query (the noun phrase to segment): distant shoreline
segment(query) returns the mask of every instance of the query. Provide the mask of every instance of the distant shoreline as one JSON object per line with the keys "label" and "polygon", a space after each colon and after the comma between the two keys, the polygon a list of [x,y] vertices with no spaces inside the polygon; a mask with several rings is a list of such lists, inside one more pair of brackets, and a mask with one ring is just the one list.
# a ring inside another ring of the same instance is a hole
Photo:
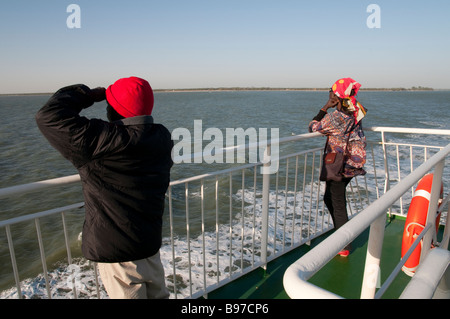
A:
{"label": "distant shoreline", "polygon": [[[329,91],[329,88],[281,88],[259,87],[232,87],[230,88],[211,88],[177,89],[155,89],[154,92],[200,92],[223,91],[227,92],[230,91]],[[411,88],[361,88],[360,91],[442,91],[440,90],[436,90],[432,88],[422,87],[415,87]],[[442,89],[445,91],[450,90],[450,89]]]}
{"label": "distant shoreline", "polygon": [[[312,91],[310,92],[319,91],[328,91],[330,88],[280,88],[258,87],[235,87],[227,88],[197,88],[175,89],[154,89],[154,93],[161,92],[169,93],[172,92],[221,92],[244,91]],[[361,88],[360,91],[384,91],[397,92],[402,91],[406,92],[429,91],[446,91],[450,90],[450,89],[436,89],[424,87],[413,87],[411,88]],[[8,93],[0,94],[0,96],[32,96],[47,95],[51,95],[55,92],[50,92],[46,93]]]}

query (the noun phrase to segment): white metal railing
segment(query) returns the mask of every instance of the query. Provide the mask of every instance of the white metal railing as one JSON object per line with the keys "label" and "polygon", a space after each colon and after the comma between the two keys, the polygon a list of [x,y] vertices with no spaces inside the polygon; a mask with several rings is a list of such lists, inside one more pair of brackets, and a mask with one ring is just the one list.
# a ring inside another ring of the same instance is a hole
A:
{"label": "white metal railing", "polygon": [[446,299],[450,299],[450,292],[447,284],[444,284],[442,288],[439,287],[440,282],[444,276],[447,276],[446,282],[448,282],[449,270],[448,268],[450,260],[450,250],[439,248],[435,248],[430,251],[428,256],[421,264],[418,270],[401,295],[399,299],[429,299],[433,298]]}
{"label": "white metal railing", "polygon": [[[170,236],[163,245],[161,253],[173,298],[197,298],[228,283],[258,267],[264,267],[268,262],[332,229],[332,221],[321,200],[321,184],[318,180],[323,146],[280,156],[278,173],[271,175],[258,173],[262,163],[245,165],[170,182],[167,194]],[[429,150],[443,148],[401,143],[388,143],[383,135],[387,132],[450,135],[450,130],[419,130],[380,128],[370,128],[365,131],[381,132],[382,141],[369,143],[367,168],[369,178],[360,177],[351,181],[348,203],[350,217],[354,217],[374,200],[380,197],[379,184],[384,185],[385,190],[390,188],[390,171],[397,170],[400,182],[400,148],[408,148],[411,155],[416,148],[422,149],[424,163],[427,159]],[[62,217],[68,267],[73,263],[65,214],[81,207],[83,202],[68,206],[1,221],[0,228],[5,228],[17,293],[11,295],[21,298],[20,270],[15,257],[14,235],[11,231],[11,226],[27,222],[34,221],[38,239],[43,273],[45,280],[45,297],[52,298],[51,282],[61,280],[58,276],[49,281],[47,261],[40,226],[40,219],[59,213]],[[43,190],[51,187],[79,183],[79,175],[74,175],[57,179],[0,189],[0,199]],[[320,134],[312,133],[279,139],[280,144],[302,145],[302,141],[319,138]],[[93,276],[95,284],[93,296],[101,297],[101,289],[94,264]],[[397,148],[392,161],[387,154],[389,146]],[[73,297],[77,297],[77,285],[70,285]],[[397,212],[403,210],[401,201]],[[184,220],[184,227],[180,229],[179,225]],[[409,168],[413,171],[413,160]],[[380,146],[383,152],[377,151]]]}
{"label": "white metal railing", "polygon": [[[342,249],[370,226],[370,231],[362,289],[361,298],[369,298],[380,297],[380,295],[375,296],[376,285],[373,281],[378,278],[386,215],[386,211],[409,189],[419,181],[425,174],[434,168],[434,175],[431,193],[429,212],[437,212],[440,189],[445,159],[450,153],[450,143],[439,152],[396,185],[375,202],[308,253],[293,264],[287,269],[284,279],[284,286],[286,291],[291,298],[338,298],[341,297],[315,286],[307,281],[311,277],[328,262]],[[428,214],[426,229],[423,234],[422,256],[427,256],[432,238],[436,235],[428,230],[435,230],[434,223],[436,213]],[[415,247],[411,247],[407,254],[396,268],[397,273]],[[390,277],[386,285],[394,279]],[[385,291],[384,285],[379,291]],[[448,227],[449,215],[447,221],[446,230]],[[422,239],[419,238],[415,245]]]}

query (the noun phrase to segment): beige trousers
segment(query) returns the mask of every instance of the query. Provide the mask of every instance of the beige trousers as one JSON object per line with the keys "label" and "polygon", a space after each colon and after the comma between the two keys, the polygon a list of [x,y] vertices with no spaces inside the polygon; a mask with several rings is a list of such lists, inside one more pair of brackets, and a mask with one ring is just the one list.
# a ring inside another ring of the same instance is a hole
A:
{"label": "beige trousers", "polygon": [[167,299],[170,295],[166,287],[165,282],[164,269],[161,262],[159,252],[153,256],[145,259],[135,261],[115,263],[98,263],[98,267],[103,284],[108,294],[111,299]]}

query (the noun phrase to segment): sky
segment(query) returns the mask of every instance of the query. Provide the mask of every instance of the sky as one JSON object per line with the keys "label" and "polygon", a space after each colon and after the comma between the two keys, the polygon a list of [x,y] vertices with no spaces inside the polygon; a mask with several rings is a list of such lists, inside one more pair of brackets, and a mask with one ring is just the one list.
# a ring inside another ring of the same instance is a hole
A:
{"label": "sky", "polygon": [[[67,85],[82,83],[92,87],[102,86],[106,87],[122,77],[137,76],[147,79],[154,89],[239,87],[306,88],[329,88],[338,78],[351,77],[361,83],[364,88],[382,88],[423,86],[438,89],[450,89],[450,0],[343,0],[339,1],[325,0],[308,1],[296,0],[226,0],[182,0],[111,1],[97,0],[11,0],[0,3],[0,94],[53,92]],[[379,19],[373,20],[375,11],[367,11],[370,4],[376,4],[380,10]],[[70,4],[77,4],[80,9],[79,19],[74,19],[76,11],[67,10]],[[379,28],[369,28],[368,20],[379,23]],[[79,23],[80,28],[70,28],[67,21]]]}

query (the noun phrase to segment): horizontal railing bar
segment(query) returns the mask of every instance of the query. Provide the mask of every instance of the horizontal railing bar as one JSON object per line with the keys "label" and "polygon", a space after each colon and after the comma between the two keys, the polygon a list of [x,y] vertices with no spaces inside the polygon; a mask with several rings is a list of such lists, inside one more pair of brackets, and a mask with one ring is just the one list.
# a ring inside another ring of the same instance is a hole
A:
{"label": "horizontal railing bar", "polygon": [[357,237],[389,208],[396,200],[416,183],[428,172],[446,157],[450,152],[450,143],[444,148],[427,161],[420,166],[403,180],[392,188],[358,215],[340,228],[322,242],[316,247],[291,265],[286,271],[283,279],[285,290],[291,298],[311,298],[313,295],[319,298],[324,298],[339,297],[312,284],[307,281],[320,269],[326,264],[346,245]]}
{"label": "horizontal railing bar", "polygon": [[370,127],[368,128],[364,128],[365,131],[381,132],[398,133],[413,134],[442,135],[450,135],[450,130],[437,129],[433,129],[411,128],[389,127]]}
{"label": "horizontal railing bar", "polygon": [[295,153],[289,154],[288,155],[280,156],[279,161],[289,158],[296,157],[302,155],[308,154],[309,153],[313,153],[318,151],[322,151],[323,149],[323,147],[319,147],[319,148],[312,149],[308,149],[308,150]]}
{"label": "horizontal railing bar", "polygon": [[[76,174],[74,175],[68,176],[20,185],[8,187],[0,189],[0,199],[10,196],[27,193],[38,190],[46,189],[52,187],[65,185],[75,183],[80,181],[80,176]],[[442,135],[450,135],[450,130],[430,129],[399,128],[388,127],[369,127],[364,129],[365,131],[382,132],[405,133],[416,133]],[[279,144],[283,144],[288,142],[299,141],[321,136],[323,135],[317,132],[315,133],[306,133],[288,137],[281,138],[276,142]],[[244,148],[256,147],[257,143],[249,143],[234,147],[233,150]],[[272,140],[265,141],[270,145]],[[202,177],[213,176],[215,175],[206,174],[207,175]],[[194,154],[191,156],[200,156],[200,154]],[[420,147],[424,145],[416,145]],[[187,182],[184,179],[183,182]],[[179,184],[179,181],[175,182]]]}
{"label": "horizontal railing bar", "polygon": [[230,168],[213,172],[205,174],[199,175],[170,182],[170,186],[175,186],[177,185],[191,182],[221,175],[244,169],[253,167],[260,166],[263,164],[261,163],[250,163],[252,164],[248,164],[234,168]]}
{"label": "horizontal railing bar", "polygon": [[[258,149],[261,145],[265,145],[269,146],[274,145],[280,145],[286,143],[295,141],[299,141],[313,138],[323,136],[320,132],[315,132],[313,133],[306,133],[287,137],[275,139],[270,139],[262,141],[251,143],[247,143],[229,147],[221,148],[215,151],[215,156],[228,153],[226,152],[252,149]],[[198,152],[193,154],[180,156],[177,159],[181,162],[195,162],[196,159],[203,159],[203,152]]]}
{"label": "horizontal railing bar", "polygon": [[[318,132],[312,133],[306,133],[288,137],[278,139],[255,142],[256,143],[248,143],[235,146],[222,148],[217,150],[215,154],[218,155],[223,154],[230,151],[234,151],[258,148],[261,145],[269,145],[278,144],[280,145],[284,143],[304,140],[320,136],[324,136]],[[430,129],[402,128],[388,127],[370,127],[363,129],[366,131],[381,132],[402,133],[411,134],[450,135],[450,130]],[[191,161],[195,162],[196,159],[203,159],[203,152],[199,152],[190,155],[182,156],[178,158],[181,161]]]}
{"label": "horizontal railing bar", "polygon": [[58,178],[41,181],[25,184],[14,186],[9,187],[0,189],[0,199],[10,196],[15,195],[27,193],[38,190],[46,189],[52,187],[66,185],[79,182],[81,177],[77,174],[75,175],[67,176]]}
{"label": "horizontal railing bar", "polygon": [[[0,198],[58,186],[76,183],[80,181],[80,175],[73,175],[60,178],[52,179],[45,181],[27,184],[0,189]],[[24,216],[14,218],[0,222],[0,227],[8,227],[13,224],[34,219],[35,221],[42,217],[84,207],[84,202],[71,205]],[[187,184],[191,182],[221,175],[228,174],[248,168],[261,166],[264,163],[251,163],[237,167],[233,167],[218,171],[173,181],[170,183],[170,187],[181,184]],[[230,276],[218,281],[216,285],[204,285],[203,290],[193,293],[191,290],[190,297],[194,298],[200,297],[211,291],[217,289],[217,285],[221,286],[252,271],[256,268],[265,265],[262,261],[256,263],[251,267],[243,268],[243,270],[238,272],[232,272]],[[287,251],[294,249],[315,237],[320,235],[333,227],[329,225],[326,229],[314,232],[310,237],[301,239],[299,243],[286,248],[284,246],[282,252],[276,252],[276,244],[274,244],[274,253],[266,259],[270,261],[278,257]],[[308,133],[299,135],[282,138],[275,141],[267,141],[268,146],[273,142],[279,144],[304,140],[321,136],[324,136],[319,133]],[[324,148],[322,147],[281,156],[277,160],[279,161],[291,158],[320,151]],[[422,129],[404,129],[404,132],[399,132],[396,127],[392,132],[397,133],[423,133]],[[365,131],[384,132],[389,132],[391,128],[365,128]],[[424,130],[429,134],[433,134],[450,135],[442,132],[446,132],[448,130]],[[255,147],[256,143],[233,147],[225,150]],[[432,146],[418,145],[416,147],[435,148],[440,148]],[[381,144],[378,142],[368,141],[368,143]],[[295,243],[294,235],[292,235],[292,242]],[[175,279],[175,268],[174,270],[174,281]],[[409,143],[404,146],[411,146]],[[398,143],[392,145],[402,145]],[[287,188],[287,179],[286,181],[286,190]]]}
{"label": "horizontal railing bar", "polygon": [[413,147],[417,148],[419,147],[436,148],[441,149],[444,147],[442,146],[423,145],[417,144],[409,144],[405,143],[389,142],[385,142],[384,145],[395,146]]}
{"label": "horizontal railing bar", "polygon": [[[243,170],[243,169],[250,168],[263,165],[260,161],[259,163],[252,163],[244,165],[237,167],[230,168],[196,176],[182,179],[170,182],[170,186],[174,186],[186,183],[209,178],[221,175]],[[320,151],[324,148],[320,147],[321,148],[311,149],[292,154],[281,156],[279,159],[279,161],[289,158],[294,157],[308,153],[312,153],[315,152]]]}
{"label": "horizontal railing bar", "polygon": [[84,202],[80,202],[80,203],[70,205],[58,208],[48,210],[40,212],[27,215],[21,216],[6,220],[2,221],[0,221],[0,227],[4,227],[5,226],[14,224],[39,218],[50,215],[64,212],[66,211],[75,209],[80,208],[84,206]]}

